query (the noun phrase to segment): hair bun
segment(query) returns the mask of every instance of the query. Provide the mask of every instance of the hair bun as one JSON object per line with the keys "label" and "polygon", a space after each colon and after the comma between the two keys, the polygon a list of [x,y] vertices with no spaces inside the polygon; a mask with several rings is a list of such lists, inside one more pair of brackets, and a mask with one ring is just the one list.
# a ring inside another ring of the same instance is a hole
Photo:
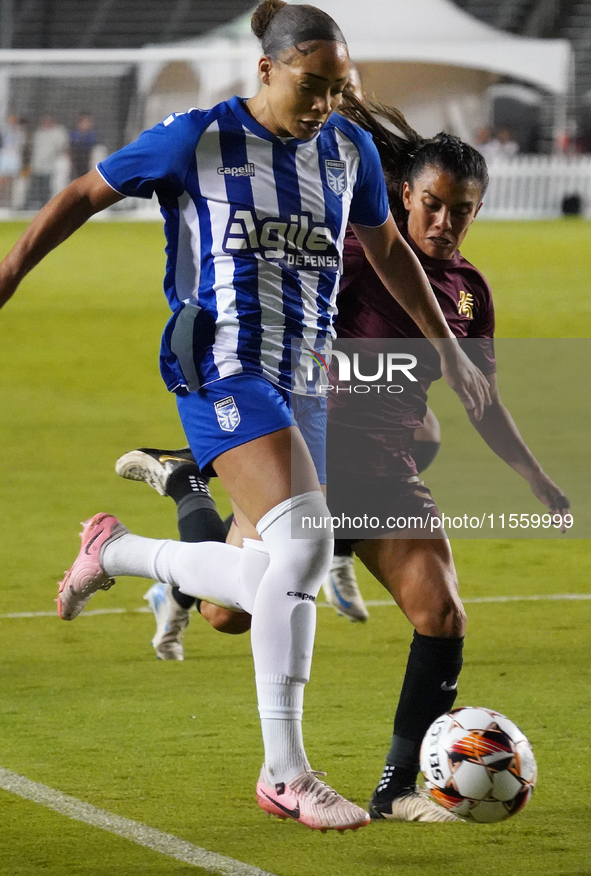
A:
{"label": "hair bun", "polygon": [[255,36],[261,41],[271,21],[279,11],[287,5],[283,0],[263,0],[255,10],[251,17],[251,29]]}

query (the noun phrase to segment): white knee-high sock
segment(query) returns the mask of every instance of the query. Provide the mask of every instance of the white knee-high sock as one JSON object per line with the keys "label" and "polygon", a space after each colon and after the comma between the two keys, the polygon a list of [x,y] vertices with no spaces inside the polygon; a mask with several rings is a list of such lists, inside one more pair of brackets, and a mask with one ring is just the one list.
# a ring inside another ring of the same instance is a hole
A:
{"label": "white knee-high sock", "polygon": [[248,538],[243,541],[243,549],[215,542],[201,543],[182,543],[183,549],[177,550],[178,542],[170,542],[174,547],[167,549],[168,555],[163,551],[158,555],[157,566],[172,577],[169,583],[175,583],[182,592],[233,609],[233,601],[244,611],[252,614],[257,589],[269,564],[269,557],[267,549],[263,542]]}
{"label": "white knee-high sock", "polygon": [[106,546],[101,557],[101,562],[107,574],[114,576],[129,575],[151,578],[178,586],[182,592],[230,609],[252,612],[256,591],[268,564],[268,556],[265,546],[255,540],[248,539],[244,550],[237,547],[216,542],[191,543],[149,539],[129,533],[122,536]]}
{"label": "white knee-high sock", "polygon": [[100,557],[101,564],[105,572],[111,576],[130,576],[152,578],[161,580],[155,571],[154,564],[155,557],[167,542],[138,536],[131,533],[126,533],[103,548]]}
{"label": "white knee-high sock", "polygon": [[263,541],[244,537],[241,554],[239,572],[245,611],[252,615],[256,595],[261,581],[269,565],[269,552]]}
{"label": "white knee-high sock", "polygon": [[258,522],[257,528],[269,552],[269,566],[259,585],[254,603],[251,639],[255,666],[257,693],[262,726],[267,777],[274,783],[290,781],[299,772],[309,766],[304,750],[301,726],[304,686],[309,679],[316,620],[315,600],[323,578],[328,573],[333,551],[332,539],[328,536],[311,539],[292,539],[292,521],[305,515],[326,517],[329,513],[322,492],[315,491],[288,500],[275,507]]}

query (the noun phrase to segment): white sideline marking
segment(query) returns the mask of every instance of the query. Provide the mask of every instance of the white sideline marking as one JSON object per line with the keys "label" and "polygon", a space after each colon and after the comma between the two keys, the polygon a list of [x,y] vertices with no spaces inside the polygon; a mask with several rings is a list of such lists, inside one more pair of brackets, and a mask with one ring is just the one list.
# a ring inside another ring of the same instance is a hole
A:
{"label": "white sideline marking", "polygon": [[[528,595],[520,596],[516,595],[483,597],[462,599],[462,604],[500,603],[530,601],[570,601],[591,600],[591,593],[583,594],[559,594],[537,595]],[[391,600],[377,600],[373,601],[365,601],[366,606],[386,606],[396,604]]]}
{"label": "white sideline marking", "polygon": [[[519,596],[515,595],[468,598],[461,600],[465,604],[498,603],[530,601],[580,601],[591,600],[591,592],[581,594],[564,594],[530,595]],[[132,609],[116,608],[109,608],[84,611],[79,617],[87,617],[101,615],[108,615],[132,613],[151,613],[151,609],[147,607],[140,607]],[[32,612],[10,613],[0,615],[0,619],[15,619],[45,617],[58,617],[56,611],[42,611],[40,612]],[[394,606],[394,600],[366,600],[365,605],[371,607]],[[325,608],[329,607],[328,603],[317,603],[318,608]]]}
{"label": "white sideline marking", "polygon": [[[131,613],[151,613],[151,608],[143,606],[138,608],[129,609],[118,607],[84,611],[79,617],[89,616],[122,614]],[[11,613],[0,615],[0,619],[15,619],[41,617],[58,617],[56,609],[52,611],[30,612]]]}
{"label": "white sideline marking", "polygon": [[44,806],[70,818],[93,826],[119,836],[164,855],[201,868],[210,873],[222,876],[274,876],[268,872],[223,855],[208,851],[178,838],[171,834],[165,833],[141,823],[121,817],[93,806],[61,792],[0,767],[0,788],[10,793]]}

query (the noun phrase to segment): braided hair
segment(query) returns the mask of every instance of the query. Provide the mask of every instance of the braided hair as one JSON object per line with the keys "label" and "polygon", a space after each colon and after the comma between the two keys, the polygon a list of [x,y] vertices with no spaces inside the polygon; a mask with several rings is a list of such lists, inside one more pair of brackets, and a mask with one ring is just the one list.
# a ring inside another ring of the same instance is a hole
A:
{"label": "braided hair", "polygon": [[[404,181],[412,188],[414,182],[426,167],[436,167],[448,173],[458,180],[474,181],[481,187],[481,196],[485,194],[489,180],[485,159],[477,150],[454,135],[442,132],[431,138],[423,138],[409,125],[404,116],[398,109],[377,102],[363,103],[354,95],[350,89],[346,88],[339,112],[370,133],[378,150],[386,182],[391,209],[395,219],[400,222],[406,220],[406,211],[403,205],[402,192]],[[379,121],[377,115],[385,119],[400,133],[391,130]]]}

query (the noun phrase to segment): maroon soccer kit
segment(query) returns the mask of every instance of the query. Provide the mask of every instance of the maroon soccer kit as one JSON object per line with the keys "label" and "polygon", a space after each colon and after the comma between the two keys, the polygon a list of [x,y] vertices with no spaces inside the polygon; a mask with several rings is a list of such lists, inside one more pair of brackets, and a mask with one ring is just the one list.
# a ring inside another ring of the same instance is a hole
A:
{"label": "maroon soccer kit", "polygon": [[[346,339],[395,339],[397,343],[379,345],[415,354],[418,364],[413,372],[419,381],[405,385],[403,394],[375,393],[354,394],[339,384],[336,368],[331,368],[330,381],[333,388],[328,394],[329,421],[327,451],[329,502],[333,515],[372,514],[380,518],[437,515],[437,509],[427,488],[419,481],[412,453],[415,430],[421,426],[426,412],[427,392],[431,382],[442,377],[439,356],[411,318],[389,293],[371,266],[354,234],[349,230],[345,238],[343,278],[338,299],[337,334],[348,349],[356,345],[347,343]],[[441,260],[426,256],[402,230],[425,271],[447,322],[455,336],[463,341],[464,350],[486,376],[497,370],[494,355],[494,311],[490,287],[482,274],[457,251],[451,259]],[[382,532],[364,531],[357,538],[378,537]],[[352,534],[335,532],[336,537],[353,538]],[[368,354],[367,372],[371,373],[370,358]],[[358,349],[365,349],[361,340]]]}

